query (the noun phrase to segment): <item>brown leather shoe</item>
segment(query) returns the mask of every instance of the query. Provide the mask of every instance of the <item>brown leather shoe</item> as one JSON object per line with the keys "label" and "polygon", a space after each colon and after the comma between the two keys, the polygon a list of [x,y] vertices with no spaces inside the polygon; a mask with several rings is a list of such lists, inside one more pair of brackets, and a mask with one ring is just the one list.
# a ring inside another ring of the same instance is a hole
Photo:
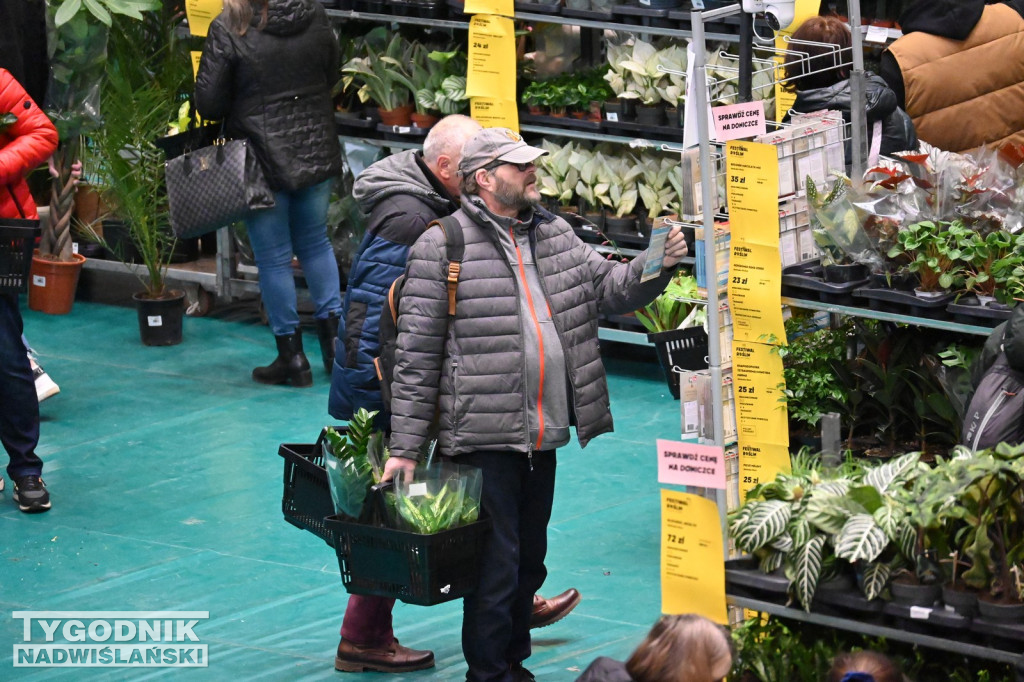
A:
{"label": "brown leather shoe", "polygon": [[389,647],[380,648],[362,647],[342,639],[339,644],[335,660],[335,669],[344,672],[359,672],[370,671],[395,673],[414,671],[434,667],[434,652],[427,650],[414,650],[400,645],[396,638]]}
{"label": "brown leather shoe", "polygon": [[559,621],[569,614],[581,601],[581,595],[576,589],[572,588],[551,599],[545,599],[539,595],[534,595],[533,609],[529,628],[542,628]]}

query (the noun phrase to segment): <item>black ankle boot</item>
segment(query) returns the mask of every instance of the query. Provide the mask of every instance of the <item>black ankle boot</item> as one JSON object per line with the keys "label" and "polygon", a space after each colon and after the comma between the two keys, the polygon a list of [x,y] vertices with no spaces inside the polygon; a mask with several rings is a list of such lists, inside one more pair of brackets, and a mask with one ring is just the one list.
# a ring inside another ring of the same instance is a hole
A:
{"label": "black ankle boot", "polygon": [[335,342],[338,334],[339,320],[337,313],[330,313],[326,319],[315,319],[319,343],[325,369],[328,374],[332,373],[333,364],[335,355]]}
{"label": "black ankle boot", "polygon": [[297,331],[291,334],[275,337],[278,352],[278,356],[269,366],[255,368],[252,373],[252,377],[256,382],[275,385],[288,383],[296,387],[308,387],[312,385],[312,374],[309,363],[303,351],[301,332]]}

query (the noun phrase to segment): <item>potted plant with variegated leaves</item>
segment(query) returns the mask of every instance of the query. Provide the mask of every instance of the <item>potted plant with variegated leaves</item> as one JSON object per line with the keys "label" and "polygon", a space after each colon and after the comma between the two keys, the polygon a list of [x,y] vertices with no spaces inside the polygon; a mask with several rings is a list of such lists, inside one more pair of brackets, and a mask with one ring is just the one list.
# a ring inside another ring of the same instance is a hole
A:
{"label": "potted plant with variegated leaves", "polygon": [[638,180],[638,186],[639,198],[646,211],[646,216],[642,230],[643,234],[650,234],[655,218],[670,212],[670,205],[675,197],[675,190],[669,181],[670,175],[678,173],[678,163],[673,159],[664,156],[651,153],[644,153],[639,157],[641,174]]}
{"label": "potted plant with variegated leaves", "polygon": [[639,195],[637,181],[642,171],[641,166],[636,157],[628,152],[620,155],[607,157],[607,168],[611,181],[608,195],[610,212],[606,217],[606,229],[610,233],[637,235],[636,218],[634,211]]}
{"label": "potted plant with variegated leaves", "polygon": [[661,85],[656,88],[660,97],[665,103],[667,124],[671,127],[678,127],[682,124],[681,114],[686,94],[685,72],[687,67],[687,52],[685,46],[673,44],[659,51],[661,69],[666,73]]}
{"label": "potted plant with variegated leaves", "polygon": [[573,205],[576,187],[579,180],[579,158],[576,144],[569,142],[563,146],[545,139],[540,146],[549,153],[537,158],[537,187],[542,196],[547,197],[553,209],[579,213],[578,206]]}
{"label": "potted plant with variegated leaves", "polygon": [[581,208],[584,218],[601,230],[605,228],[604,208],[611,206],[610,192],[612,181],[612,177],[608,167],[608,158],[599,148],[589,152],[581,147],[577,153],[581,162],[578,167],[579,173],[579,179],[575,189],[576,193],[584,203]]}

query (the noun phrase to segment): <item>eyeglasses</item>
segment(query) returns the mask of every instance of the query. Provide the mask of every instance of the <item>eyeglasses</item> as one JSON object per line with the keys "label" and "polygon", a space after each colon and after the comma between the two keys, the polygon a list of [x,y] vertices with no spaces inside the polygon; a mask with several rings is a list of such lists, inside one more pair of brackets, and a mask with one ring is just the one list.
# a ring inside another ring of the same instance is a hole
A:
{"label": "eyeglasses", "polygon": [[514,166],[519,172],[525,172],[535,165],[534,162],[514,163],[498,160],[484,166],[484,169],[492,172],[499,167],[503,165],[507,165]]}

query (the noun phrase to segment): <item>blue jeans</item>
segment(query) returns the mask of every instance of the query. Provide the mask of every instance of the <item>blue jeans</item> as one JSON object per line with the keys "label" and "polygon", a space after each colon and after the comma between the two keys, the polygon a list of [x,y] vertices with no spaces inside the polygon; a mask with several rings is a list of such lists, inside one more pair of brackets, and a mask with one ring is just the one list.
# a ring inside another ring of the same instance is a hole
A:
{"label": "blue jeans", "polygon": [[252,212],[245,222],[259,273],[259,285],[272,332],[276,336],[288,335],[299,329],[295,281],[291,265],[293,255],[299,259],[315,308],[314,317],[325,320],[331,313],[341,314],[340,282],[337,262],[326,232],[326,221],[331,189],[331,180],[313,186],[293,191],[274,192],[275,208]]}
{"label": "blue jeans", "polygon": [[35,453],[39,438],[40,416],[33,375],[22,337],[23,327],[18,298],[9,294],[0,294],[0,406],[0,439],[10,458],[7,473],[12,480],[28,475],[41,475],[43,463]]}

